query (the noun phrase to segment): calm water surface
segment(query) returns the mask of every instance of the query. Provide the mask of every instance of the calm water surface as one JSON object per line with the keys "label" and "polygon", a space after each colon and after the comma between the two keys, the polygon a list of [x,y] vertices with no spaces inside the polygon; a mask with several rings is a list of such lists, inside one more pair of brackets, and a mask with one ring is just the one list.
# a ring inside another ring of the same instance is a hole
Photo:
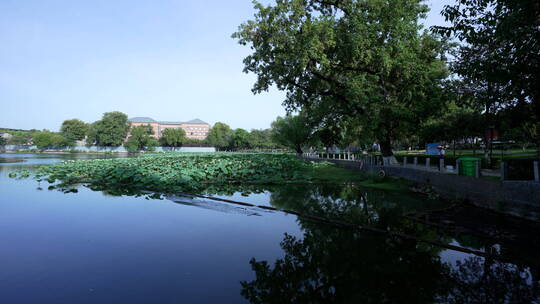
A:
{"label": "calm water surface", "polygon": [[440,201],[360,188],[354,185],[296,185],[250,189],[212,189],[208,195],[277,208],[405,233],[423,239],[501,254],[501,259],[489,259],[408,239],[390,238],[386,234],[353,230],[281,212],[224,203],[213,200],[170,195],[159,199],[142,196],[114,196],[80,186],[77,193],[64,193],[30,179],[10,179],[7,173],[20,168],[33,170],[36,166],[77,158],[92,158],[105,156],[68,155],[0,154],[0,262],[0,303],[325,303],[538,303],[539,270],[538,241],[520,242],[519,231],[505,229],[500,233],[512,235],[497,243],[489,235],[494,226],[471,228],[470,222],[457,220],[485,212],[471,209],[458,210],[455,215],[432,213],[452,229],[438,228],[426,222],[404,220],[403,214],[440,209],[447,206]]}

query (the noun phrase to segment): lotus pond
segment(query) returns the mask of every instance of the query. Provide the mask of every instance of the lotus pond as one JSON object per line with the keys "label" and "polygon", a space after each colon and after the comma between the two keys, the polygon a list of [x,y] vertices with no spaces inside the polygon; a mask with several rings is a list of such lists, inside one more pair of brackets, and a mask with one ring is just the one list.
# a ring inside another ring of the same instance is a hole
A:
{"label": "lotus pond", "polygon": [[3,267],[0,273],[0,303],[540,303],[540,243],[537,224],[520,222],[465,205],[456,205],[406,191],[406,185],[374,180],[325,164],[306,163],[285,155],[213,154],[174,155],[166,154],[114,159],[109,155],[0,154],[0,258]]}
{"label": "lotus pond", "polygon": [[[46,181],[50,183],[60,182],[61,186],[84,183],[104,189],[113,190],[152,190],[171,193],[182,191],[200,191],[212,185],[270,185],[296,183],[360,182],[364,177],[357,173],[333,167],[331,163],[323,163],[307,162],[296,159],[293,155],[279,154],[206,153],[199,154],[193,153],[161,153],[129,158],[95,159],[91,160],[68,161],[57,164],[41,166],[32,176],[39,181]],[[30,173],[24,170],[11,173],[11,177],[29,177]]]}

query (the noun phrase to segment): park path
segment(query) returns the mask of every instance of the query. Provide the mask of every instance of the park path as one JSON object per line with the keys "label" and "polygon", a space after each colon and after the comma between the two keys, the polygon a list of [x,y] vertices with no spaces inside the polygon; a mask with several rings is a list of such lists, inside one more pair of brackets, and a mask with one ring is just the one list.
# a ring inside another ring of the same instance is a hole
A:
{"label": "park path", "polygon": [[[402,163],[398,163],[396,164],[387,165],[387,166],[402,167],[425,171],[434,172],[434,173],[439,172],[442,174],[446,174],[457,175],[456,164],[445,164],[445,167],[440,170],[438,166],[434,164],[429,165],[417,163],[416,165],[413,163],[408,163],[405,165]],[[330,160],[336,160],[356,162],[365,161],[367,160],[361,160],[355,159],[352,154],[338,154],[326,153],[320,154],[308,153],[304,153],[304,157],[315,159]],[[486,169],[481,169],[480,174],[481,176],[492,177],[501,177],[501,173],[500,170]],[[411,158],[410,161],[414,161],[414,158]]]}

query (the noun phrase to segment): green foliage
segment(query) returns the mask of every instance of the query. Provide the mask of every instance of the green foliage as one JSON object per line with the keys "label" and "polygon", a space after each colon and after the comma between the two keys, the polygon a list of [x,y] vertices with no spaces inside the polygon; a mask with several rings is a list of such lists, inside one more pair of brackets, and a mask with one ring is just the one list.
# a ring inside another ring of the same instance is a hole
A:
{"label": "green foliage", "polygon": [[180,128],[175,129],[171,128],[168,128],[163,131],[162,130],[162,135],[160,139],[160,143],[164,146],[173,147],[181,147],[184,142],[186,142],[186,134],[184,130]]}
{"label": "green foliage", "polygon": [[27,178],[31,176],[30,171],[24,169],[17,172],[10,172],[8,175],[9,178],[17,178],[22,179]]}
{"label": "green foliage", "polygon": [[84,122],[78,119],[72,119],[68,120],[65,120],[62,124],[60,131],[61,135],[67,138],[72,141],[83,140],[88,132],[89,126]]}
{"label": "green foliage", "polygon": [[300,154],[302,153],[302,146],[308,142],[312,133],[312,128],[307,125],[307,121],[303,115],[292,116],[291,114],[284,117],[278,117],[272,124],[272,137],[273,141],[287,147],[293,149]]}
{"label": "green foliage", "polygon": [[14,131],[8,131],[6,132],[12,135],[7,141],[7,144],[12,145],[25,145],[30,144],[31,141],[34,133],[38,131],[35,130],[25,131],[22,130]]}
{"label": "green foliage", "polygon": [[463,79],[467,83],[475,87],[475,93],[479,99],[489,103],[490,107],[496,108],[521,103],[530,102],[534,104],[534,113],[538,121],[540,113],[540,72],[540,45],[538,41],[540,37],[539,17],[540,13],[540,6],[537,0],[457,0],[456,4],[446,6],[442,13],[448,21],[453,24],[449,27],[435,27],[435,31],[449,36],[454,35],[462,42],[454,69]]}
{"label": "green foliage", "polygon": [[129,137],[127,141],[124,145],[129,152],[137,152],[146,149],[152,151],[158,144],[157,140],[151,136],[154,134],[152,127],[149,125],[142,125],[140,126],[136,126],[131,129]]}
{"label": "green foliage", "polygon": [[328,166],[328,164],[318,164],[297,160],[293,155],[275,154],[259,154],[225,153],[214,154],[204,153],[161,153],[141,156],[134,158],[70,161],[53,165],[40,167],[36,176],[37,180],[46,180],[52,183],[58,180],[65,184],[70,184],[86,182],[90,183],[95,187],[100,187],[104,189],[117,189],[154,190],[166,192],[185,191],[195,191],[206,187],[210,184],[246,183],[265,184],[311,181],[316,175],[320,181],[322,176],[313,170],[317,168]]}
{"label": "green foliage", "polygon": [[91,126],[88,135],[87,142],[88,146],[94,144],[98,146],[118,146],[122,145],[129,132],[130,126],[127,115],[120,112],[109,112],[104,114],[101,120],[94,122]]}
{"label": "green foliage", "polygon": [[94,123],[90,124],[87,131],[86,138],[86,146],[98,145],[97,144],[98,139],[97,141],[98,136],[97,131],[97,125],[95,121]]}
{"label": "green foliage", "polygon": [[258,149],[269,149],[276,148],[279,146],[272,141],[271,133],[272,135],[271,129],[258,130],[254,129],[250,131],[249,138],[249,145],[251,148]]}
{"label": "green foliage", "polygon": [[250,147],[250,134],[246,130],[239,128],[235,129],[231,138],[230,147],[236,150],[241,149],[246,149]]}
{"label": "green foliage", "polygon": [[238,32],[232,35],[243,45],[249,45],[254,52],[244,59],[244,72],[254,72],[258,77],[253,89],[254,93],[261,93],[273,85],[288,93],[284,103],[288,111],[302,109],[307,115],[317,117],[321,127],[350,118],[359,120],[364,130],[379,139],[383,154],[391,156],[391,141],[415,129],[420,121],[431,114],[431,109],[441,103],[443,82],[448,75],[445,56],[449,44],[426,32],[422,33],[419,19],[425,16],[428,7],[419,0],[404,0],[392,5],[380,0],[352,1],[319,1],[285,0],[267,7],[255,1],[256,18],[241,25]]}
{"label": "green foliage", "polygon": [[431,118],[422,123],[419,132],[423,141],[428,142],[446,141],[459,140],[465,138],[471,138],[481,136],[483,130],[482,125],[482,118],[480,113],[468,107],[460,107],[453,103],[449,103],[442,114],[442,115]]}
{"label": "green foliage", "polygon": [[208,135],[206,139],[206,142],[211,145],[218,149],[224,149],[228,147],[230,143],[233,132],[229,126],[225,123],[217,122],[210,130]]}
{"label": "green foliage", "polygon": [[540,153],[540,121],[534,119],[532,106],[528,104],[524,105],[518,105],[513,107],[509,107],[502,110],[497,114],[497,118],[500,123],[499,129],[502,133],[502,139],[506,141],[514,141],[520,144],[524,148],[530,145],[537,147],[537,153]]}
{"label": "green foliage", "polygon": [[50,132],[45,130],[46,131],[42,131],[34,133],[32,140],[39,150],[40,149],[59,147],[67,147],[75,145],[72,141],[65,137],[57,133]]}
{"label": "green foliage", "polygon": [[[538,41],[540,37],[540,28],[539,24],[540,6],[538,0],[480,0],[476,1],[458,0],[456,4],[445,6],[442,13],[452,25],[448,27],[439,26],[433,28],[436,32],[449,36],[453,36],[462,41],[453,69],[461,78],[464,93],[473,97],[472,101],[483,109],[483,127],[485,131],[493,126],[499,129],[507,139],[520,141],[524,146],[534,142],[540,154],[540,139],[536,130],[540,119],[540,45]],[[518,119],[507,120],[508,116],[513,116],[517,112],[522,112]],[[491,144],[485,137],[487,155]]]}
{"label": "green foliage", "polygon": [[7,144],[7,140],[2,136],[0,136],[0,146],[3,146]]}

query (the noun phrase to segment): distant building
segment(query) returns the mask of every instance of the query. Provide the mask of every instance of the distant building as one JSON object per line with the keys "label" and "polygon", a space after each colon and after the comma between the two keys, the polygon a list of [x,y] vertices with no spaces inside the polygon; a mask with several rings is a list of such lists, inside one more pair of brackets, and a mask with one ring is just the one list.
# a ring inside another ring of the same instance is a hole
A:
{"label": "distant building", "polygon": [[4,138],[4,139],[8,140],[13,137],[12,136],[10,133],[4,132],[5,133],[0,133],[0,137]]}
{"label": "distant building", "polygon": [[153,129],[154,133],[153,137],[158,138],[162,137],[162,132],[166,129],[170,128],[175,129],[182,129],[186,132],[186,137],[192,139],[204,140],[208,135],[210,128],[209,124],[199,119],[194,119],[186,122],[172,121],[157,121],[151,118],[147,117],[136,117],[128,119],[133,126],[150,125]]}

